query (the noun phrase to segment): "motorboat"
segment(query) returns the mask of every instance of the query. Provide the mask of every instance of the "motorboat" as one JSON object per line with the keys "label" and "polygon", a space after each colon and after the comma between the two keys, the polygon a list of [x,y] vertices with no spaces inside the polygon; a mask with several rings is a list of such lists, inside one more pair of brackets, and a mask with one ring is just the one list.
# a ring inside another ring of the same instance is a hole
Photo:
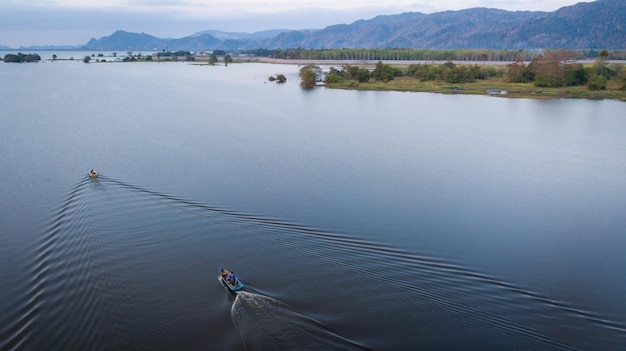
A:
{"label": "motorboat", "polygon": [[94,178],[98,176],[98,173],[93,169],[91,169],[88,174],[90,178]]}
{"label": "motorboat", "polygon": [[243,290],[245,286],[235,275],[234,273],[220,266],[220,274],[218,278],[230,291],[235,292]]}

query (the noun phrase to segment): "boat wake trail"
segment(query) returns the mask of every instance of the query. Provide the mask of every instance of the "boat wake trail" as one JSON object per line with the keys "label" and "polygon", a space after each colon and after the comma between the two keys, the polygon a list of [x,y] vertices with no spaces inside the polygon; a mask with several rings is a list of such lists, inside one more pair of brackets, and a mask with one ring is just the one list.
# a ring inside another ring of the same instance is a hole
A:
{"label": "boat wake trail", "polygon": [[247,350],[359,350],[366,350],[365,348],[341,337],[314,320],[298,313],[286,305],[272,298],[248,292],[239,292],[232,306],[231,317],[242,338]]}
{"label": "boat wake trail", "polygon": [[[582,350],[592,349],[619,350],[626,340],[626,327],[624,323],[497,278],[425,253],[407,251],[361,237],[241,212],[166,194],[100,175],[94,179],[81,179],[59,205],[44,232],[32,245],[32,255],[24,264],[31,278],[14,286],[21,290],[16,307],[6,312],[8,324],[0,327],[0,350],[28,349],[31,344],[50,350],[85,349],[178,349],[206,343],[207,330],[211,331],[210,340],[218,346],[237,338],[238,331],[247,350],[364,350],[363,345],[376,349]],[[206,300],[218,303],[223,292],[216,289],[207,292],[207,279],[214,280],[207,267],[232,266],[232,260],[259,290],[238,293],[229,313],[236,332],[228,322],[227,310],[208,305]],[[314,312],[313,318],[267,296],[299,296],[298,310]],[[272,285],[277,273],[290,284]]]}

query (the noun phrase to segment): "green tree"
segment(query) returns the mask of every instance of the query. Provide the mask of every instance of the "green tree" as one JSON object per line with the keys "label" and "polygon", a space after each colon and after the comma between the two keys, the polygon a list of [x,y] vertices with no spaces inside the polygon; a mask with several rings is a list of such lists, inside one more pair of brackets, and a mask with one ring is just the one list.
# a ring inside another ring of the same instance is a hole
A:
{"label": "green tree", "polygon": [[608,81],[606,77],[602,76],[596,76],[594,77],[588,81],[588,89],[591,90],[606,90],[606,86]]}
{"label": "green tree", "polygon": [[277,74],[276,79],[278,84],[279,83],[285,83],[287,79],[286,78],[284,74]]}
{"label": "green tree", "polygon": [[394,68],[387,64],[384,64],[380,61],[377,62],[375,70],[372,73],[371,77],[378,81],[381,81],[386,82],[394,79]]}
{"label": "green tree", "polygon": [[337,70],[336,68],[332,67],[331,67],[329,72],[326,73],[325,78],[325,83],[327,84],[338,83],[343,82],[344,78],[344,71]]}
{"label": "green tree", "polygon": [[[344,71],[348,73],[349,76],[353,79],[358,79],[358,76],[357,76],[360,69],[360,67],[356,66],[351,66],[348,64],[346,64],[343,69]],[[368,81],[369,79],[369,74],[368,76]]]}
{"label": "green tree", "polygon": [[407,76],[411,76],[415,78],[422,80],[420,81],[424,81],[428,80],[429,65],[423,64],[425,65],[419,64],[413,64],[408,66],[407,71]]}
{"label": "green tree", "polygon": [[362,68],[358,68],[357,73],[356,71],[355,78],[360,82],[367,82],[370,80],[371,76],[371,75],[370,71],[366,68],[360,67]]}
{"label": "green tree", "polygon": [[83,58],[83,62],[85,63],[89,63],[91,59],[91,58],[90,56],[86,56]]}
{"label": "green tree", "polygon": [[448,68],[443,71],[442,76],[445,82],[450,83],[462,83],[467,81],[467,77],[466,68],[463,66],[456,66],[453,68]]}
{"label": "green tree", "polygon": [[466,79],[468,80],[485,79],[486,77],[486,73],[484,69],[477,65],[472,65],[467,69],[466,74]]}
{"label": "green tree", "polygon": [[317,66],[313,65],[308,65],[301,68],[300,70],[301,86],[306,89],[312,89],[316,85],[318,73],[322,70]]}
{"label": "green tree", "polygon": [[210,65],[214,65],[218,62],[217,57],[215,53],[212,53],[209,58],[209,63]]}
{"label": "green tree", "polygon": [[574,86],[583,85],[587,83],[589,75],[589,73],[582,64],[569,64],[565,66],[565,86]]}
{"label": "green tree", "polygon": [[226,66],[230,63],[234,62],[233,61],[232,57],[230,55],[226,54],[223,59]]}
{"label": "green tree", "polygon": [[442,75],[444,70],[443,65],[425,65],[429,68],[428,69],[426,76],[423,80],[424,81],[429,81],[440,80],[442,79]]}
{"label": "green tree", "polygon": [[609,55],[609,52],[605,49],[601,51],[599,55],[600,55],[601,72],[600,75],[603,76],[604,76],[605,65],[606,61],[606,57],[610,56]]}

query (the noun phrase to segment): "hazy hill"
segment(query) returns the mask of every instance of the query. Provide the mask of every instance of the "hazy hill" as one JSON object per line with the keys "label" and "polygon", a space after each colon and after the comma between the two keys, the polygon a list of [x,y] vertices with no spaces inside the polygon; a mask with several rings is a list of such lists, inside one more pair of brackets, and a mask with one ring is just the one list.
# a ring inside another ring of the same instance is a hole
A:
{"label": "hazy hill", "polygon": [[290,31],[289,29],[276,29],[272,30],[268,30],[255,32],[251,33],[243,32],[226,32],[218,30],[207,30],[196,33],[191,36],[199,36],[204,34],[208,34],[220,40],[245,40],[247,39],[255,41],[263,40],[267,39],[272,38],[282,33]]}
{"label": "hazy hill", "polygon": [[91,40],[82,48],[90,50],[160,50],[166,48],[170,50],[252,49],[263,48],[271,49],[300,47],[309,49],[336,48],[410,48],[443,49],[469,48],[500,49],[564,48],[581,49],[626,49],[626,0],[598,0],[590,3],[581,3],[551,12],[510,11],[482,8],[440,12],[431,14],[411,13],[376,17],[368,20],[360,20],[350,24],[333,25],[320,30],[286,31],[282,30],[259,32],[251,34],[214,31],[205,31],[180,39],[160,39],[149,35],[117,31],[110,36]]}
{"label": "hazy hill", "polygon": [[98,39],[93,38],[83,47],[87,49],[98,50],[150,50],[156,48],[161,49],[162,45],[165,40],[143,33],[132,33],[119,30],[109,36]]}
{"label": "hazy hill", "polygon": [[[502,48],[519,47],[507,40],[505,33],[525,22],[543,16],[543,12],[513,12],[494,9],[474,8],[460,11],[447,11],[427,15],[419,13],[408,13],[391,16],[380,16],[371,20],[359,21],[344,27],[339,33],[338,28],[328,27],[320,33],[313,33],[308,41],[304,42],[303,47],[311,46],[317,48],[324,46],[334,48],[351,47],[355,44],[359,47],[400,47],[442,49],[465,48]],[[329,31],[329,35],[325,35],[325,31]]]}
{"label": "hazy hill", "polygon": [[208,34],[187,37],[179,39],[162,39],[143,33],[134,33],[118,30],[109,36],[98,39],[92,39],[82,48],[92,50],[161,50],[165,49],[174,50],[181,50],[186,49],[197,50],[194,48],[211,48],[222,44],[222,41]]}
{"label": "hazy hill", "polygon": [[[591,3],[584,3],[562,8],[554,12],[507,11],[494,9],[476,8],[458,11],[448,11],[430,14],[410,13],[388,16],[379,16],[369,20],[361,20],[348,25],[331,26],[319,31],[310,33],[299,42],[302,48],[381,48],[385,47],[442,49],[471,48],[513,49],[522,48],[603,48],[622,49],[626,47],[626,0],[599,0]],[[277,47],[294,47],[289,41],[283,44],[275,40],[271,43]]]}
{"label": "hazy hill", "polygon": [[523,26],[519,26],[517,36],[537,47],[562,47],[585,48],[605,48],[622,49],[626,48],[626,0],[599,0],[591,3],[582,3],[572,6],[564,7],[554,12],[538,18]]}

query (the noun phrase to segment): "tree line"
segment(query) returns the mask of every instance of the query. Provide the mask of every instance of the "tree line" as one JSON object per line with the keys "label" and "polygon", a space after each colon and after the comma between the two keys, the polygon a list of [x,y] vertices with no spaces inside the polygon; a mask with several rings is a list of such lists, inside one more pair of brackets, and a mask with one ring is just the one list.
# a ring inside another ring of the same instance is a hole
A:
{"label": "tree line", "polygon": [[[529,61],[543,54],[544,50],[488,50],[466,49],[442,50],[414,49],[396,49],[392,48],[382,49],[313,49],[294,48],[290,49],[278,49],[272,50],[266,49],[248,50],[242,52],[251,55],[281,59],[321,60],[386,61],[509,61]],[[600,55],[598,50],[567,50],[575,54],[574,59],[594,59]],[[626,60],[626,51],[613,51],[608,55],[607,60]]]}

